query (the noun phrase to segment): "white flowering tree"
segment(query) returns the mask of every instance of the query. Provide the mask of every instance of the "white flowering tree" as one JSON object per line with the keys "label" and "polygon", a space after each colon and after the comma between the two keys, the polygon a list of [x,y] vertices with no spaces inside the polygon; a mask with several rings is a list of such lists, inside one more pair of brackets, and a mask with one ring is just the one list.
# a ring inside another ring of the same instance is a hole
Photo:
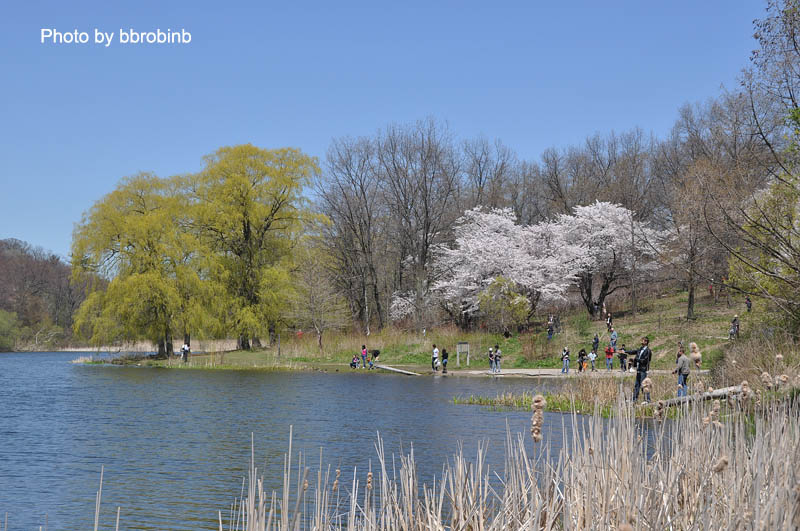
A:
{"label": "white flowering tree", "polygon": [[577,280],[577,274],[586,266],[583,250],[564,239],[560,224],[546,223],[525,227],[516,225],[514,214],[508,209],[486,211],[476,209],[465,212],[455,228],[455,245],[451,248],[441,248],[437,254],[435,264],[442,278],[434,286],[434,291],[440,295],[445,307],[460,325],[464,325],[479,308],[479,295],[500,277],[511,283],[517,292],[527,299],[529,306],[526,318],[530,318],[540,301],[561,299],[571,284]]}
{"label": "white flowering tree", "polygon": [[577,277],[582,299],[590,315],[596,316],[596,308],[602,308],[605,298],[620,288],[634,286],[638,276],[652,270],[657,264],[655,260],[661,235],[646,224],[635,220],[635,212],[616,204],[597,201],[591,205],[575,207],[573,215],[562,215],[556,222],[560,234],[571,244],[582,249],[585,254],[582,268]]}

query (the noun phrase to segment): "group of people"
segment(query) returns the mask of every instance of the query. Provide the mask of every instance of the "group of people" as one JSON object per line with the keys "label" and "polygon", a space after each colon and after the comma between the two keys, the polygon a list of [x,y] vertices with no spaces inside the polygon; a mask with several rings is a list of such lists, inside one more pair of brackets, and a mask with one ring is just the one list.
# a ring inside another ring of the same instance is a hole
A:
{"label": "group of people", "polygon": [[431,363],[433,372],[438,372],[440,365],[442,368],[442,373],[445,374],[447,373],[447,365],[449,354],[446,349],[442,349],[441,354],[435,343],[433,345],[432,358]]}
{"label": "group of people", "polygon": [[[637,349],[627,350],[624,344],[617,350],[616,345],[617,337],[612,326],[608,328],[615,334],[612,341],[605,349],[607,370],[611,371],[613,367],[613,358],[616,353],[620,360],[620,368],[623,372],[629,370],[636,372],[636,379],[633,394],[633,401],[637,400],[644,380],[647,376],[652,355],[649,345],[649,338],[646,336],[641,339],[641,346]],[[599,347],[599,336],[595,334],[591,351],[587,354],[586,349],[581,349],[578,354],[578,372],[588,371],[587,359],[591,366],[591,371],[596,371],[597,351]],[[562,351],[561,357],[562,365],[562,374],[568,374],[570,369],[570,353],[569,348],[565,346]],[[646,390],[645,400],[649,402],[648,392]],[[631,356],[630,364],[627,360]]]}
{"label": "group of people", "polygon": [[[366,346],[362,344],[362,348],[360,353],[361,363],[360,368],[367,369],[373,369],[375,363],[379,361],[380,350],[375,349],[371,350],[367,350]],[[359,354],[355,354],[350,363],[350,368],[355,369],[359,368]]]}
{"label": "group of people", "polygon": [[490,373],[495,374],[500,374],[501,368],[502,352],[498,344],[495,344],[493,349],[491,346],[488,351],[488,358],[490,366]]}

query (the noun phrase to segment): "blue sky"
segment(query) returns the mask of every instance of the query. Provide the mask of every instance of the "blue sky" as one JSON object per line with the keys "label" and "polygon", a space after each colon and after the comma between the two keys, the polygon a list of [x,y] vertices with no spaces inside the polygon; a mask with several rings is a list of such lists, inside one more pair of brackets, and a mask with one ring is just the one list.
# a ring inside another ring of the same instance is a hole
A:
{"label": "blue sky", "polygon": [[[322,159],[333,137],[369,135],[388,124],[433,116],[447,122],[459,139],[482,135],[503,140],[523,158],[535,159],[548,147],[567,147],[594,133],[640,127],[659,136],[669,131],[683,102],[703,101],[718,94],[723,85],[732,89],[754,46],[752,20],[763,16],[765,3],[758,1],[593,2],[295,2],[290,5],[265,2],[132,2],[30,1],[14,0],[0,9],[0,238],[15,237],[67,256],[74,222],[124,176],[147,170],[164,176],[200,170],[203,156],[221,146],[249,142],[264,147],[294,146]],[[41,45],[40,28],[92,31],[187,29],[193,41],[185,45]]]}

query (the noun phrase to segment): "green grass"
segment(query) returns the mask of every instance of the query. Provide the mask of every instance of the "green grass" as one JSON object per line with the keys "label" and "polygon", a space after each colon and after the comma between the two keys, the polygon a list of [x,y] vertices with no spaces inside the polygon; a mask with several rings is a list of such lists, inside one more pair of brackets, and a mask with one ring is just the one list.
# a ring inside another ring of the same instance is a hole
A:
{"label": "green grass", "polygon": [[[431,351],[434,343],[441,349],[446,348],[450,355],[449,369],[457,373],[456,344],[463,340],[470,344],[471,369],[487,367],[487,349],[498,343],[503,351],[503,366],[510,368],[559,368],[561,348],[568,346],[574,358],[582,347],[589,351],[595,332],[600,336],[599,364],[603,364],[603,349],[609,342],[604,320],[591,320],[583,307],[578,307],[570,313],[562,316],[563,330],[547,342],[543,321],[533,324],[531,331],[505,339],[501,334],[478,331],[463,332],[451,326],[429,329],[427,335],[389,327],[366,336],[355,333],[326,332],[323,338],[323,349],[319,350],[316,335],[307,332],[300,337],[294,334],[283,334],[279,357],[277,344],[258,351],[236,351],[223,354],[193,355],[191,366],[243,368],[283,366],[295,369],[347,367],[353,355],[359,353],[362,345],[381,351],[380,363],[423,371],[430,366]],[[685,319],[686,292],[675,292],[641,301],[638,315],[618,314],[620,308],[610,307],[615,313],[614,325],[619,335],[618,345],[625,344],[630,350],[639,346],[641,336],[648,335],[654,355],[651,366],[655,369],[671,369],[674,365],[678,341],[698,343],[703,355],[703,368],[711,368],[722,360],[728,348],[727,329],[733,314],[738,312],[742,323],[742,339],[746,338],[752,325],[765,316],[759,303],[751,315],[743,311],[743,305],[727,306],[723,299],[715,305],[709,296],[701,294],[696,303],[696,320]],[[174,367],[178,364],[160,361],[148,365]],[[466,359],[461,359],[461,369],[467,369]]]}

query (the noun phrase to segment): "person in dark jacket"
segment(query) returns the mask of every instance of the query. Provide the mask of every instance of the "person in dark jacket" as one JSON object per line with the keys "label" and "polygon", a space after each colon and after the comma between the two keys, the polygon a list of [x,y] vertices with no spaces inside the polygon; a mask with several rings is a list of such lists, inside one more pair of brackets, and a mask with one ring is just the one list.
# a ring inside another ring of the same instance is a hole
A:
{"label": "person in dark jacket", "polygon": [[597,352],[599,347],[599,343],[600,341],[597,332],[594,336],[592,343],[592,351]]}
{"label": "person in dark jacket", "polygon": [[649,347],[649,338],[645,336],[641,341],[641,346],[631,363],[636,367],[636,379],[633,392],[633,403],[637,401],[642,382],[647,377],[647,373],[649,370],[649,365],[652,355],[652,353]]}

